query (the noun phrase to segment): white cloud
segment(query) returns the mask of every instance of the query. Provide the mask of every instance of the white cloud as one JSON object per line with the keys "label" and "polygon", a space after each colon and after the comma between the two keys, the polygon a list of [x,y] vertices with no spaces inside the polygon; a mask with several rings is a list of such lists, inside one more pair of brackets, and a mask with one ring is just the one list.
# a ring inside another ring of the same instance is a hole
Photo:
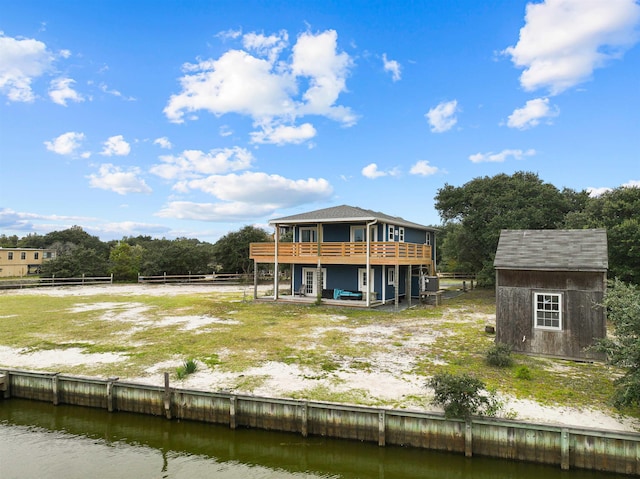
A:
{"label": "white cloud", "polygon": [[19,102],[34,102],[35,96],[31,87],[32,81],[51,69],[54,59],[54,55],[48,51],[45,44],[34,39],[18,39],[4,36],[0,31],[0,92],[5,95],[10,101]]}
{"label": "white cloud", "polygon": [[268,125],[261,131],[251,133],[251,143],[284,145],[285,144],[300,144],[316,136],[316,130],[311,123],[305,123],[299,126],[290,126],[280,125],[273,127]]}
{"label": "white cloud", "polygon": [[146,184],[144,180],[137,178],[140,173],[140,169],[136,167],[131,168],[126,171],[112,164],[102,164],[99,168],[98,174],[94,174],[87,176],[90,180],[90,187],[113,191],[121,195],[132,193],[151,193],[151,188]]}
{"label": "white cloud", "polygon": [[109,138],[103,143],[104,147],[100,155],[109,156],[127,156],[130,152],[130,147],[129,143],[125,141],[123,135],[117,135]]}
{"label": "white cloud", "polygon": [[277,34],[266,36],[262,34],[250,33],[243,35],[243,45],[246,50],[251,51],[255,51],[258,55],[266,57],[272,62],[274,62],[280,54],[288,45],[288,33],[284,30]]}
{"label": "white cloud", "polygon": [[521,160],[528,156],[532,156],[536,154],[535,150],[531,149],[525,151],[518,149],[506,149],[498,153],[489,152],[487,153],[479,153],[469,156],[469,160],[474,163],[489,162],[503,162],[510,158]]}
{"label": "white cloud", "polygon": [[441,133],[449,130],[457,123],[457,119],[455,115],[458,110],[457,105],[457,100],[453,100],[448,102],[442,102],[435,107],[431,108],[425,116],[428,120],[431,127],[431,132]]}
{"label": "white cloud", "polygon": [[63,106],[67,106],[67,99],[76,102],[83,102],[84,98],[76,91],[71,87],[75,82],[75,80],[68,78],[58,78],[50,81],[49,95],[52,101]]}
{"label": "white cloud", "polygon": [[75,155],[85,137],[84,133],[72,132],[67,132],[55,138],[51,141],[45,141],[44,143],[47,149],[48,150],[61,155],[67,155],[71,156]]}
{"label": "white cloud", "polygon": [[185,219],[192,219],[206,221],[224,221],[241,220],[258,216],[272,214],[277,208],[285,208],[306,203],[328,200],[333,192],[333,187],[324,179],[291,180],[278,175],[269,175],[265,173],[246,172],[241,175],[229,174],[182,182],[184,190],[199,189],[215,197],[221,202],[213,203],[197,203],[185,201],[173,201],[157,213],[158,216]]}
{"label": "white cloud", "polygon": [[398,176],[400,172],[397,168],[393,168],[389,170],[385,171],[379,170],[377,163],[371,163],[363,168],[360,173],[367,178],[371,179],[375,179],[380,177],[389,176]]}
{"label": "white cloud", "polygon": [[611,188],[605,187],[596,188],[592,187],[589,187],[585,189],[588,192],[589,196],[593,198],[598,197],[607,192],[612,190]]}
{"label": "white cloud", "polygon": [[386,53],[384,53],[382,58],[383,60],[384,70],[392,74],[392,79],[394,82],[401,79],[401,68],[400,64],[396,61],[387,59]]}
{"label": "white cloud", "polygon": [[618,58],[638,40],[636,27],[640,19],[640,5],[634,0],[548,0],[541,3],[529,3],[526,8],[525,25],[520,31],[519,41],[516,45],[506,48],[503,53],[509,55],[516,66],[524,69],[519,81],[525,90],[531,91],[541,88],[548,88],[551,94],[557,94],[590,78],[594,69],[604,66],[609,60]]}
{"label": "white cloud", "polygon": [[370,179],[375,179],[379,177],[386,176],[385,172],[379,170],[377,164],[375,163],[371,163],[363,168],[361,171],[362,175]]}
{"label": "white cloud", "polygon": [[[183,65],[184,76],[180,78],[181,92],[171,96],[164,110],[166,116],[171,122],[182,123],[186,114],[204,110],[217,116],[232,113],[250,116],[262,131],[254,133],[255,137],[271,143],[269,131],[282,131],[285,126],[309,136],[310,128],[295,126],[296,119],[308,115],[318,115],[333,119],[346,126],[353,125],[358,119],[349,108],[336,104],[340,94],[346,90],[346,79],[353,62],[347,53],[337,51],[337,35],[335,31],[329,30],[318,34],[306,33],[300,35],[286,60],[280,59],[288,45],[288,34],[283,31],[271,36],[253,33],[242,36],[245,50],[229,50],[217,59],[204,60],[194,64]],[[300,135],[283,135],[279,141],[301,142]]]}
{"label": "white cloud", "polygon": [[165,149],[169,149],[173,148],[171,143],[167,137],[160,137],[156,139],[155,139],[153,143],[160,146],[161,148]]}
{"label": "white cloud", "polygon": [[[585,189],[589,194],[590,197],[598,197],[612,190],[612,188],[606,187],[589,187]],[[622,184],[621,187],[626,188],[640,188],[640,180],[631,180],[626,183]]]}
{"label": "white cloud", "polygon": [[271,214],[278,208],[270,204],[255,205],[257,204],[236,202],[230,203],[199,203],[183,201],[172,201],[155,215],[159,216],[178,219],[184,219],[202,221],[219,222],[240,221],[258,216],[262,216]]}
{"label": "white cloud", "polygon": [[559,109],[555,106],[552,110],[549,105],[549,98],[539,98],[527,101],[524,107],[519,109],[515,109],[512,114],[508,117],[507,125],[511,128],[516,128],[522,130],[530,128],[538,125],[541,119],[556,117],[559,113]]}
{"label": "white cloud", "polygon": [[162,163],[153,166],[150,170],[150,172],[165,179],[172,180],[190,178],[198,178],[205,175],[220,174],[232,171],[237,171],[246,169],[251,166],[255,159],[251,152],[243,148],[237,147],[232,148],[214,149],[207,153],[199,150],[185,150],[179,155],[168,155],[159,157]]}
{"label": "white cloud", "polygon": [[256,172],[244,172],[243,174],[213,175],[206,178],[192,180],[187,182],[189,189],[197,189],[212,195],[223,201],[249,203],[258,205],[263,204],[277,205],[279,207],[288,207],[311,202],[328,199],[333,192],[333,187],[323,178],[311,178],[304,180],[292,180],[279,175]]}
{"label": "white cloud", "polygon": [[433,175],[440,171],[437,167],[429,165],[429,162],[425,160],[420,160],[410,168],[410,173],[415,175],[428,176]]}

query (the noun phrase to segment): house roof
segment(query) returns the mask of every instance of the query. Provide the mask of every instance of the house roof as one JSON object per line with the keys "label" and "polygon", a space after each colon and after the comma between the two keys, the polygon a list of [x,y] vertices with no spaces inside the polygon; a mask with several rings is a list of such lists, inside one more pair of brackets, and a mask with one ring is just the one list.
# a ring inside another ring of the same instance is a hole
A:
{"label": "house roof", "polygon": [[426,226],[408,221],[400,217],[396,217],[366,209],[345,205],[337,206],[270,220],[268,224],[275,225],[287,225],[317,223],[334,223],[357,222],[370,222],[375,220],[395,225],[431,231],[435,229]]}
{"label": "house roof", "polygon": [[497,269],[584,271],[606,271],[608,267],[607,244],[606,229],[583,229],[579,230],[502,230],[499,241],[493,266]]}

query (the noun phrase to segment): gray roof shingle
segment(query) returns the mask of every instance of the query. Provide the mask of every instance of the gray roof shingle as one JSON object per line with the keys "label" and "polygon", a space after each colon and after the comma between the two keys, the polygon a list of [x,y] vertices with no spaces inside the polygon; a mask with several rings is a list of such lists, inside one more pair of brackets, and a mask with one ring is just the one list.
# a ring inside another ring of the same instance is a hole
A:
{"label": "gray roof shingle", "polygon": [[499,241],[493,266],[497,269],[584,271],[604,271],[608,268],[607,237],[605,229],[584,229],[580,230],[502,230]]}
{"label": "gray roof shingle", "polygon": [[316,223],[339,222],[368,222],[376,220],[396,225],[431,231],[435,229],[426,226],[408,221],[400,217],[396,217],[366,209],[345,205],[337,206],[270,220],[269,224],[273,225],[280,224],[293,224]]}

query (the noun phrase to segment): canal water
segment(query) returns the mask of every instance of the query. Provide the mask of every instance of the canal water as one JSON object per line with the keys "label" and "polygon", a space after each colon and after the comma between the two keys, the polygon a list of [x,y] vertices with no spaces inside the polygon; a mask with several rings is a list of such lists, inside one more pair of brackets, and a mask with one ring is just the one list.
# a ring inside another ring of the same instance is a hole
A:
{"label": "canal water", "polygon": [[170,421],[163,418],[69,406],[54,406],[48,403],[12,399],[0,401],[0,479],[63,479],[88,478],[183,479],[190,478],[243,479],[314,479],[318,478],[345,479],[460,479],[619,479],[626,476],[577,470],[561,471],[559,467],[544,466],[442,453],[402,447],[382,447],[372,444],[315,437],[304,438],[300,435],[244,429],[231,430],[225,426],[183,421]]}

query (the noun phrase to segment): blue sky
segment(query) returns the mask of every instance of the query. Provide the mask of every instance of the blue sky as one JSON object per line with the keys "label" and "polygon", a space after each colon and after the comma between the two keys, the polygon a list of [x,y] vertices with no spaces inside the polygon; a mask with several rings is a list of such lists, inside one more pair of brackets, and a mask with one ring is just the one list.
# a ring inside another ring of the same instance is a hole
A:
{"label": "blue sky", "polygon": [[106,241],[126,236],[189,237],[211,242],[248,224],[266,226],[269,219],[342,204],[376,210],[430,226],[441,223],[433,204],[437,190],[447,184],[460,186],[474,178],[530,170],[558,188],[589,189],[595,194],[619,186],[640,186],[640,5],[636,0],[456,1],[135,1],[58,1],[2,0],[0,10],[0,233],[22,236],[79,226]]}

